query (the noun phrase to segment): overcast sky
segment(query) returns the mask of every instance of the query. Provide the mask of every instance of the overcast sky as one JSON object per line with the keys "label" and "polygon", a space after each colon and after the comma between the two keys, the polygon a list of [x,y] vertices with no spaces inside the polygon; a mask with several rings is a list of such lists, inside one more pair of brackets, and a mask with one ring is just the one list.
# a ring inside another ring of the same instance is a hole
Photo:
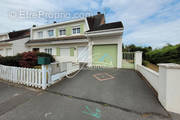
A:
{"label": "overcast sky", "polygon": [[[9,32],[15,30],[30,28],[33,24],[40,25],[47,24],[51,23],[56,20],[58,22],[77,18],[77,14],[85,15],[94,14],[98,11],[105,13],[106,22],[111,22],[122,21],[124,25],[125,29],[123,40],[123,44],[134,44],[142,46],[152,46],[153,48],[160,47],[167,44],[167,43],[174,44],[180,43],[180,0],[1,0],[0,3],[0,32]],[[62,16],[58,18],[52,17],[53,15],[57,17],[57,13],[62,13],[67,16]],[[30,14],[31,17],[23,16],[25,12]],[[31,16],[31,13],[36,13],[40,16]],[[41,12],[41,16],[39,15]]]}

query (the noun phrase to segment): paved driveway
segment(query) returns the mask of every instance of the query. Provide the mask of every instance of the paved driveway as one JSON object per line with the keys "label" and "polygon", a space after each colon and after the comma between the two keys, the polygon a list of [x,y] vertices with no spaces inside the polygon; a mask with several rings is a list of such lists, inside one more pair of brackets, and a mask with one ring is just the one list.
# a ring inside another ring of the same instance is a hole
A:
{"label": "paved driveway", "polygon": [[[163,109],[154,96],[152,92],[139,77],[134,71],[124,70],[120,70],[116,71],[112,70],[103,70],[101,71],[82,71],[75,77],[71,79],[66,79],[48,89],[47,91],[38,91],[34,89],[21,88],[4,83],[0,83],[0,120],[172,120]],[[180,116],[176,114],[172,113],[173,120],[179,120]]]}
{"label": "paved driveway", "polygon": [[71,79],[66,79],[48,89],[48,91],[56,93],[60,93],[62,94],[69,95],[78,99],[83,99],[87,101],[95,102],[105,104],[116,107],[122,109],[126,111],[131,111],[137,113],[149,113],[163,115],[167,116],[167,113],[160,104],[154,95],[152,91],[145,83],[137,74],[135,71],[131,70],[119,69],[121,70],[110,69],[106,69],[108,70],[87,70],[81,71],[78,75]]}

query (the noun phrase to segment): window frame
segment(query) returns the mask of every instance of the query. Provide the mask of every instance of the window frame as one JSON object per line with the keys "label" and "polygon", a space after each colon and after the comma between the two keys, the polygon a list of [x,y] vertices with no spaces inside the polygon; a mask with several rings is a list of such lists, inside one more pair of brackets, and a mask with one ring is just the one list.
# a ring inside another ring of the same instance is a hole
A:
{"label": "window frame", "polygon": [[53,54],[53,49],[51,48],[46,48],[45,47],[44,52],[51,55]]}
{"label": "window frame", "polygon": [[[81,26],[79,25],[75,25],[77,26],[72,26],[72,35],[79,35],[81,32]],[[75,28],[75,32],[74,34],[74,30]]]}
{"label": "window frame", "polygon": [[[64,28],[60,28],[58,33],[60,34],[57,35],[62,36],[66,36],[66,29]],[[60,33],[62,32],[59,31],[64,31],[64,34],[61,35]]]}
{"label": "window frame", "polygon": [[[54,37],[55,36],[54,29],[49,29],[48,31],[47,29],[47,34],[49,38]],[[53,34],[51,37],[49,33],[50,31],[54,31],[52,32]]]}
{"label": "window frame", "polygon": [[[39,39],[43,38],[43,31],[39,31],[37,32],[38,36]],[[42,36],[40,38],[40,33],[42,33]]]}

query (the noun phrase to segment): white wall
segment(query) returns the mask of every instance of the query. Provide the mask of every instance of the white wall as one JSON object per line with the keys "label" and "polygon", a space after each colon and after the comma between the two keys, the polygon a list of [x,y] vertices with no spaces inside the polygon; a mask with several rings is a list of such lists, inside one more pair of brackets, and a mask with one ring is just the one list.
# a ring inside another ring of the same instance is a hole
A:
{"label": "white wall", "polygon": [[159,100],[161,103],[166,109],[167,110],[172,112],[179,113],[180,114],[180,78],[180,65],[169,63],[171,64],[159,64],[159,73],[156,72],[151,70],[151,69],[145,67],[141,65],[137,65],[137,69],[148,81],[155,89],[158,93],[158,96]]}
{"label": "white wall", "polygon": [[13,51],[13,55],[15,55],[19,53],[30,51],[30,48],[25,45],[26,42],[29,41],[30,38],[28,38],[30,37],[26,38],[15,40],[11,42],[12,44]]}
{"label": "white wall", "polygon": [[[80,43],[78,44],[64,44],[54,45],[40,46],[33,46],[32,45],[31,50],[34,48],[40,48],[40,52],[45,52],[45,48],[52,48],[52,55],[55,57],[56,61],[63,62],[72,61],[73,62],[77,62],[78,60],[78,48],[77,50],[78,46],[88,46],[88,43]],[[74,56],[60,56],[62,55],[58,56],[57,56],[56,52],[56,48],[72,48],[70,47],[75,47],[74,54]]]}
{"label": "white wall", "polygon": [[[48,38],[49,38],[48,33],[47,31],[50,30],[54,30],[54,36],[50,38],[56,38],[56,29],[60,29],[65,28],[68,26],[74,26],[79,25],[83,23],[84,25],[84,31],[87,31],[88,30],[88,26],[87,26],[85,21],[80,21],[82,22],[78,22],[66,24],[59,25],[46,27],[47,28],[33,29],[32,27],[32,34],[31,38],[34,39],[42,39],[42,38],[38,38],[38,32],[42,31],[43,33],[43,38]],[[59,35],[58,37],[60,37]]]}
{"label": "white wall", "polygon": [[9,38],[8,34],[2,34],[4,35],[0,35],[0,41],[6,40],[10,39]]}

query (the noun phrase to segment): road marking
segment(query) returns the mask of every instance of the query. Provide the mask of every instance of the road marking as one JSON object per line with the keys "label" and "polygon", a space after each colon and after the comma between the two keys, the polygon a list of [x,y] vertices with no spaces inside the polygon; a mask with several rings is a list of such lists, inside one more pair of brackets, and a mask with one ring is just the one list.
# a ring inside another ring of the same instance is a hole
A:
{"label": "road marking", "polygon": [[100,110],[97,108],[96,107],[96,112],[92,112],[87,105],[85,107],[87,111],[82,111],[82,113],[92,116],[98,119],[101,118],[101,110]]}

